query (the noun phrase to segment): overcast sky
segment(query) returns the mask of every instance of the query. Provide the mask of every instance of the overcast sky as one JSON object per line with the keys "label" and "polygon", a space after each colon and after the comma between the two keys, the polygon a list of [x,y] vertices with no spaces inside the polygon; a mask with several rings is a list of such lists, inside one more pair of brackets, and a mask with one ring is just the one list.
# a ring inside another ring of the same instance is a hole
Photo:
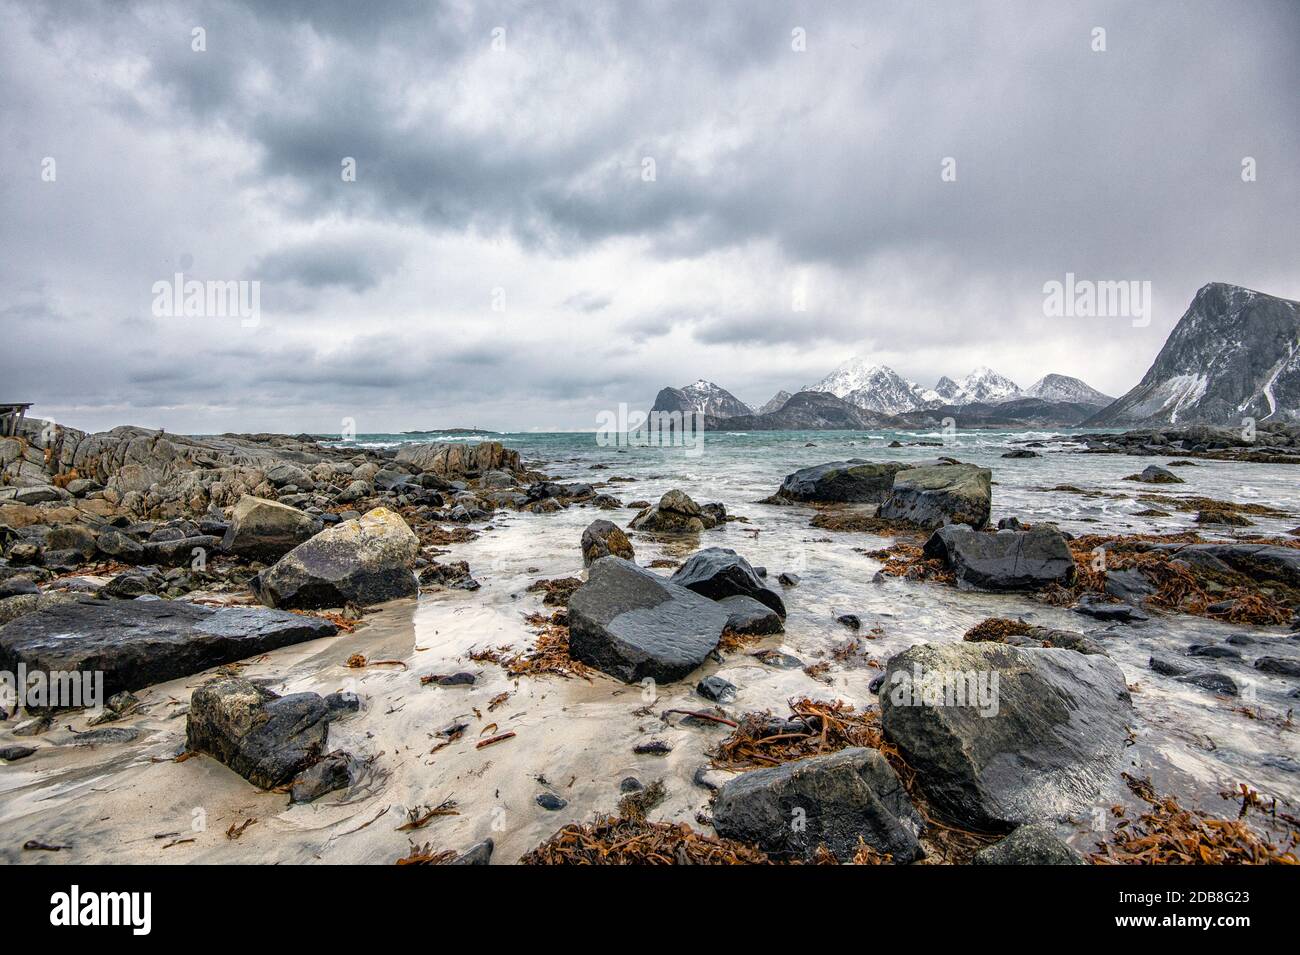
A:
{"label": "overcast sky", "polygon": [[[986,363],[1026,386],[1048,371],[1073,374],[1114,395],[1135,385],[1200,285],[1216,279],[1300,299],[1300,4],[1295,2],[949,3],[864,2],[500,3],[482,2],[0,3],[0,400],[35,401],[34,413],[93,430],[128,423],[185,431],[338,431],[347,417],[363,432],[469,425],[506,430],[594,428],[600,410],[648,406],[659,388],[708,377],[752,404],[814,380],[857,353],[927,385]],[[1151,281],[1152,319],[1044,317],[1043,285],[1070,272],[1082,279]],[[260,319],[155,315],[153,286],[179,272],[198,281],[260,281]],[[1256,181],[1242,182],[1243,158],[1255,159]],[[356,159],[355,182],[342,177],[344,157]],[[956,181],[941,178],[946,157],[955,159]]]}

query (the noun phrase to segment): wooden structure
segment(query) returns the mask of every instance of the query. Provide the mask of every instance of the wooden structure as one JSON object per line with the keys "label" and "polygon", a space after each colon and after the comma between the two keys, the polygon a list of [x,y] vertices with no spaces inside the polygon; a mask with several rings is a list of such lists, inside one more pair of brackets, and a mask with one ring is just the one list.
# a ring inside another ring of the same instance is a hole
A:
{"label": "wooden structure", "polygon": [[31,407],[31,403],[0,403],[0,436],[14,436],[18,434],[27,409]]}

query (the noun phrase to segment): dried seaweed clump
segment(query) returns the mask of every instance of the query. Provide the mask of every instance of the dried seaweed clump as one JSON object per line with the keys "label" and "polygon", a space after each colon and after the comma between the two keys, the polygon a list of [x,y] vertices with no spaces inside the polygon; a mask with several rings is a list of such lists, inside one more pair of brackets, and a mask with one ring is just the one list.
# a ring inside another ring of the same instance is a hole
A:
{"label": "dried seaweed clump", "polygon": [[1024,621],[992,617],[985,620],[968,630],[963,636],[963,640],[967,642],[1005,642],[1008,636],[1018,636],[1027,634],[1034,628]]}
{"label": "dried seaweed clump", "polygon": [[887,576],[902,577],[909,580],[932,580],[943,583],[955,584],[955,577],[942,560],[924,557],[922,546],[912,543],[897,541],[891,547],[865,552],[867,556],[879,561],[883,564],[880,572]]}
{"label": "dried seaweed clump", "polygon": [[645,821],[647,814],[663,802],[667,796],[667,791],[662,780],[655,780],[643,789],[630,793],[622,798],[618,804],[618,812],[620,817],[634,821]]}
{"label": "dried seaweed clump", "polygon": [[731,840],[703,835],[684,823],[676,824],[610,816],[604,816],[589,824],[570,824],[560,829],[549,839],[521,858],[520,863],[527,865],[726,865],[773,864],[767,855],[755,847]]}
{"label": "dried seaweed clump", "polygon": [[409,854],[395,861],[394,865],[444,865],[449,863],[457,857],[457,853],[453,850],[435,850],[429,842],[422,845],[411,842]]}
{"label": "dried seaweed clump", "polygon": [[914,537],[923,532],[915,525],[907,524],[882,518],[873,513],[858,509],[839,508],[822,508],[810,521],[810,527],[840,532],[857,532],[874,534],[880,536],[902,536]]}
{"label": "dried seaweed clump", "polygon": [[554,674],[567,678],[575,676],[590,679],[591,668],[569,655],[569,630],[567,626],[556,622],[563,612],[558,612],[549,619],[536,614],[525,619],[536,628],[537,639],[532,647],[521,652],[507,646],[471,651],[468,657],[477,662],[490,662],[499,665],[512,677]]}
{"label": "dried seaweed clump", "polygon": [[1262,837],[1244,821],[1248,804],[1244,800],[1241,814],[1234,820],[1216,818],[1203,811],[1183,809],[1174,797],[1157,795],[1149,780],[1136,778],[1125,773],[1124,778],[1131,791],[1150,807],[1135,820],[1126,819],[1122,806],[1111,810],[1120,820],[1107,841],[1097,843],[1099,851],[1089,856],[1093,864],[1241,864],[1256,865],[1269,864],[1300,865],[1294,850],[1300,842],[1300,834],[1293,830],[1289,833],[1289,846],[1284,850]]}
{"label": "dried seaweed clump", "polygon": [[527,588],[527,592],[532,593],[540,592],[544,593],[543,604],[549,606],[556,606],[567,607],[570,596],[583,584],[579,578],[569,577],[568,578],[542,579],[535,581]]}
{"label": "dried seaweed clump", "polygon": [[[1197,543],[1202,539],[1195,532],[1172,535],[1083,536],[1068,543],[1077,568],[1076,583],[1070,588],[1056,586],[1043,592],[1043,599],[1055,604],[1070,604],[1083,593],[1104,594],[1107,570],[1138,569],[1156,589],[1146,601],[1156,608],[1253,625],[1276,625],[1286,623],[1300,604],[1300,594],[1280,582],[1254,578],[1235,571],[1226,573],[1173,558],[1170,552],[1153,549],[1152,544]],[[1095,553],[1099,547],[1104,549],[1106,570],[1094,569]],[[1267,539],[1247,541],[1270,544],[1291,543]]]}
{"label": "dried seaweed clump", "polygon": [[913,775],[894,746],[885,741],[880,725],[878,709],[857,713],[853,706],[843,701],[825,702],[803,698],[789,702],[791,713],[788,718],[777,718],[769,711],[747,714],[741,718],[739,726],[710,752],[712,766],[724,769],[743,769],[776,765],[796,759],[827,754],[851,747],[867,747],[880,750],[905,779]]}

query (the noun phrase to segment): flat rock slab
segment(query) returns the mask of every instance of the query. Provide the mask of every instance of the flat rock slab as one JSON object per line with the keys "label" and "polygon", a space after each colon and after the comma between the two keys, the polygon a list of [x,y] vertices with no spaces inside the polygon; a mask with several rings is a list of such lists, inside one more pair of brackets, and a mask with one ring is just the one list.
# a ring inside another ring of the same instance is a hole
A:
{"label": "flat rock slab", "polygon": [[647,677],[664,683],[679,680],[696,670],[716,647],[730,615],[725,607],[621,558],[609,556],[593,562],[587,582],[573,593],[569,602],[570,656],[628,683],[638,682]]}
{"label": "flat rock slab", "polygon": [[1054,583],[1067,584],[1074,579],[1076,567],[1064,536],[1056,528],[1040,525],[1028,531],[1002,530],[992,533],[977,532],[964,525],[951,525],[937,530],[926,543],[924,553],[926,557],[942,559],[954,573],[959,588],[966,590],[1023,591],[1040,589]]}
{"label": "flat rock slab", "polygon": [[1105,655],[1085,655],[1068,649],[1018,648],[996,643],[927,644],[916,645],[889,660],[880,692],[881,720],[886,737],[899,747],[933,806],[946,818],[965,827],[992,831],[1029,822],[1051,821],[1064,814],[1089,812],[1115,783],[1126,746],[1133,707],[1121,669]]}
{"label": "flat rock slab", "polygon": [[917,838],[923,824],[898,777],[878,749],[850,748],[828,755],[797,760],[774,767],[744,773],[723,785],[714,804],[713,823],[718,835],[755,844],[779,859],[810,859],[821,844],[843,862],[853,858],[860,838],[877,851],[890,854],[895,863],[909,863],[924,855]]}
{"label": "flat rock slab", "polygon": [[21,662],[30,671],[103,671],[105,698],[121,691],[135,690],[304,641],[335,635],[337,627],[324,619],[253,607],[214,608],[180,601],[93,600],[86,599],[55,604],[20,617],[0,629],[0,668],[14,672]]}

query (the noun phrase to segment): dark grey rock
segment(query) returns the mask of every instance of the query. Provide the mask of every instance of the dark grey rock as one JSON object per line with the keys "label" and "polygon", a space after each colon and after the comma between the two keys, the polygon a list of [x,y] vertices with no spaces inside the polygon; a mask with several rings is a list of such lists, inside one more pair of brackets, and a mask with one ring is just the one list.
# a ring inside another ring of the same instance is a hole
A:
{"label": "dark grey rock", "polygon": [[310,802],[324,795],[337,790],[346,788],[351,784],[353,760],[349,754],[341,751],[336,751],[325,756],[311,766],[297,774],[291,785],[290,794],[291,802],[296,804]]}
{"label": "dark grey rock", "polygon": [[0,746],[0,761],[15,762],[25,758],[36,752],[36,748],[29,746],[18,744]]}
{"label": "dark grey rock", "polygon": [[1121,622],[1128,623],[1145,621],[1149,619],[1148,615],[1139,610],[1130,604],[1121,602],[1117,603],[1105,602],[1092,595],[1083,595],[1074,608],[1075,612],[1106,622]]}
{"label": "dark grey rock", "polygon": [[535,799],[536,803],[542,808],[549,811],[558,811],[563,809],[568,805],[566,800],[552,793],[546,792],[538,795]]}
{"label": "dark grey rock", "polygon": [[281,696],[241,678],[221,678],[202,684],[192,695],[186,724],[187,742],[190,750],[207,754],[222,762],[257,786],[272,789],[290,782],[324,756],[328,735],[328,709],[322,697],[314,693],[303,693]]}
{"label": "dark grey rock", "polygon": [[1150,656],[1148,666],[1152,671],[1162,675],[1171,676],[1182,676],[1192,672],[1192,668],[1180,662],[1161,657]]}
{"label": "dark grey rock", "polygon": [[1192,645],[1187,651],[1187,656],[1220,659],[1240,660],[1243,656],[1236,650],[1226,646],[1210,645]]}
{"label": "dark grey rock", "polygon": [[611,556],[599,559],[591,567],[587,583],[577,589],[569,599],[570,655],[627,683],[637,682],[648,677],[664,683],[683,678],[697,668],[716,647],[728,618],[727,610],[715,602],[623,559]]}
{"label": "dark grey rock", "polygon": [[706,678],[697,685],[697,693],[707,699],[719,703],[729,703],[735,700],[737,693],[737,687],[730,682],[718,676],[714,675]]}
{"label": "dark grey rock", "polygon": [[893,485],[895,474],[907,466],[898,462],[871,462],[859,459],[827,463],[798,470],[786,476],[776,494],[779,499],[797,502],[817,502],[840,503],[859,502],[882,503]]}
{"label": "dark grey rock", "polygon": [[770,635],[784,632],[784,624],[780,615],[774,610],[749,596],[737,595],[720,599],[717,603],[728,612],[727,629],[738,634],[749,635]]}
{"label": "dark grey rock", "polygon": [[1256,659],[1254,667],[1261,672],[1275,675],[1291,677],[1300,677],[1300,660],[1270,656],[1263,656]]}
{"label": "dark grey rock", "polygon": [[671,582],[714,600],[739,595],[750,597],[770,608],[784,619],[786,611],[782,597],[764,585],[748,561],[729,548],[710,547],[696,552],[671,576]]}
{"label": "dark grey rock", "polygon": [[852,630],[856,631],[861,628],[861,621],[859,616],[855,614],[848,613],[836,616],[836,621]]}
{"label": "dark grey rock", "polygon": [[1043,824],[1028,824],[1019,827],[1000,841],[976,853],[972,860],[974,865],[1082,865],[1086,863],[1079,854],[1057,838],[1051,827]]}
{"label": "dark grey rock", "polygon": [[475,844],[448,864],[453,865],[489,865],[494,849],[494,841],[489,838]]}
{"label": "dark grey rock", "polygon": [[1177,681],[1193,685],[1224,695],[1235,697],[1239,692],[1235,681],[1230,677],[1221,673],[1208,671],[1178,676]]}
{"label": "dark grey rock", "polygon": [[1140,571],[1135,569],[1107,570],[1105,588],[1107,594],[1118,598],[1132,604],[1139,604],[1156,589],[1152,582]]}
{"label": "dark grey rock", "polygon": [[40,589],[34,581],[25,576],[14,576],[0,582],[0,599],[26,594],[40,594]]}
{"label": "dark grey rock", "polygon": [[1054,583],[1065,585],[1074,579],[1075,565],[1066,541],[1060,531],[1048,525],[1038,525],[1028,531],[1005,530],[994,533],[977,532],[966,526],[954,524],[937,530],[927,541],[923,552],[926,557],[943,560],[954,573],[959,587],[968,590],[1013,591],[1040,589]]}
{"label": "dark grey rock", "polygon": [[746,772],[726,783],[718,793],[713,812],[713,826],[720,836],[754,844],[778,859],[808,859],[823,845],[841,861],[849,861],[857,849],[860,838],[877,851],[890,854],[895,863],[909,863],[924,855],[917,838],[923,825],[898,777],[878,749],[852,748],[827,755],[788,762],[778,766]]}
{"label": "dark grey rock", "polygon": [[110,601],[81,599],[56,604],[20,617],[0,628],[0,669],[15,671],[20,662],[30,670],[59,671],[104,671],[104,694],[110,696],[122,690],[135,690],[307,640],[335,635],[337,626],[319,618],[254,607],[209,607],[176,601]]}

